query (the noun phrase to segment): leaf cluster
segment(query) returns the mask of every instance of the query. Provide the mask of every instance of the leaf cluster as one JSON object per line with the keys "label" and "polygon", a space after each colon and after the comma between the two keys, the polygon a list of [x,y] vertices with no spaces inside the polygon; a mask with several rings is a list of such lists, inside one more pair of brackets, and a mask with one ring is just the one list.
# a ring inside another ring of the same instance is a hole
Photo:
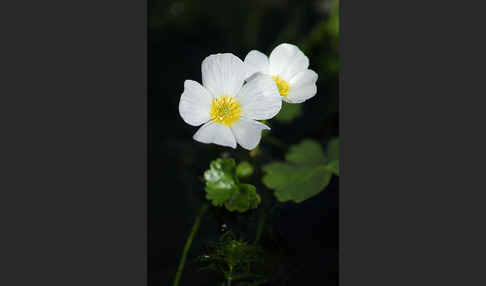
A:
{"label": "leaf cluster", "polygon": [[240,183],[239,179],[250,176],[253,171],[253,167],[247,162],[242,162],[237,167],[234,158],[218,158],[210,163],[210,169],[206,170],[204,174],[206,197],[214,206],[224,206],[230,211],[237,211],[243,213],[250,209],[256,208],[260,204],[261,199],[253,185],[244,183]]}

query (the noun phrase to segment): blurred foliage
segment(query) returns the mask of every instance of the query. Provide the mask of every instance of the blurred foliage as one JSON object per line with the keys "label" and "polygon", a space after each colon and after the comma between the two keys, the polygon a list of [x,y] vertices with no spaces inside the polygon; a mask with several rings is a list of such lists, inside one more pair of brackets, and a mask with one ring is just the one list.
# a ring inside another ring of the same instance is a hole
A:
{"label": "blurred foliage", "polygon": [[338,147],[338,139],[333,139],[328,145],[327,154],[324,154],[319,143],[313,140],[307,139],[296,145],[292,145],[285,157],[287,162],[273,162],[264,166],[262,170],[266,173],[263,179],[263,183],[269,188],[275,190],[275,195],[278,201],[282,202],[291,200],[298,203],[308,199],[316,195],[323,190],[328,185],[333,174],[338,175],[338,162],[339,158]]}
{"label": "blurred foliage", "polygon": [[215,206],[220,206],[224,205],[229,211],[233,211],[244,212],[250,209],[256,208],[260,203],[261,199],[253,185],[240,183],[237,175],[237,171],[239,168],[240,177],[242,173],[247,176],[252,173],[248,170],[253,167],[247,162],[237,168],[235,160],[232,158],[218,158],[210,163],[210,168],[204,172],[204,179],[206,183],[205,189],[206,193],[206,199],[210,201]]}
{"label": "blurred foliage", "polygon": [[308,56],[310,54],[321,53],[316,50],[325,51],[321,54],[324,61],[322,65],[323,69],[322,71],[329,76],[336,77],[339,70],[338,59],[339,28],[339,0],[332,0],[331,7],[330,6],[328,17],[314,27],[306,38],[302,40],[300,47]]}

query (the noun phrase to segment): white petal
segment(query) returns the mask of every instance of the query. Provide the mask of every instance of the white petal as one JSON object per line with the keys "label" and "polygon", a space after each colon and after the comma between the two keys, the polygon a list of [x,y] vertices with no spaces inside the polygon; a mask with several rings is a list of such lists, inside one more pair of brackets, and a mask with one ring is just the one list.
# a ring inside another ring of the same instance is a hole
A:
{"label": "white petal", "polygon": [[186,80],[184,83],[184,90],[181,96],[179,104],[179,112],[184,121],[188,124],[194,126],[198,126],[210,120],[210,106],[213,98],[207,90],[197,82],[190,80]]}
{"label": "white petal", "polygon": [[193,139],[199,142],[204,143],[213,143],[218,145],[236,148],[236,140],[231,130],[228,126],[211,121],[199,128],[197,132],[194,134]]}
{"label": "white petal", "polygon": [[244,62],[246,69],[246,77],[247,79],[257,72],[268,73],[269,73],[269,62],[268,57],[264,54],[258,51],[254,50],[251,50],[247,55],[244,60]]}
{"label": "white petal", "polygon": [[317,90],[316,84],[315,83],[311,83],[306,85],[295,88],[291,88],[289,92],[288,98],[285,101],[292,103],[301,103],[312,97],[316,94]]}
{"label": "white petal", "polygon": [[257,121],[252,120],[250,119],[242,118],[232,125],[231,128],[237,141],[239,145],[248,150],[252,150],[257,146],[261,139],[262,130],[270,130],[270,128],[266,125]]}
{"label": "white petal", "polygon": [[204,87],[210,91],[215,97],[221,96],[223,94],[235,96],[241,88],[245,79],[246,71],[244,64],[239,58],[234,55],[229,53],[224,54],[217,54],[208,56],[203,60],[201,68],[202,70],[202,80]]}
{"label": "white petal", "polygon": [[257,74],[254,79],[246,83],[235,98],[238,100],[241,105],[242,115],[244,117],[257,120],[262,120],[269,119],[276,115],[280,111],[282,103],[281,102],[281,97],[275,82],[271,76],[262,74]]}
{"label": "white petal", "polygon": [[309,60],[304,54],[297,46],[285,43],[276,47],[272,52],[269,59],[270,65],[270,73],[273,75],[277,75],[288,81],[294,76],[298,73],[302,71],[307,69],[309,65]]}
{"label": "white petal", "polygon": [[316,83],[318,77],[317,73],[312,70],[308,69],[303,71],[302,71],[295,75],[289,82],[291,88],[294,87],[299,87],[311,84]]}
{"label": "white petal", "polygon": [[312,97],[316,94],[317,90],[316,83],[318,76],[314,71],[308,69],[301,72],[296,75],[291,79],[289,83],[290,85],[290,89],[288,97],[287,102],[296,103],[300,103]]}

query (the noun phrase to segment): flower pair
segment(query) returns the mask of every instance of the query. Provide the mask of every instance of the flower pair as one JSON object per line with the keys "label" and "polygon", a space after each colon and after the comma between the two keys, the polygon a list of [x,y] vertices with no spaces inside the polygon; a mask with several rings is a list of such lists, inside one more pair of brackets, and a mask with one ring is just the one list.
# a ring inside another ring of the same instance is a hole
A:
{"label": "flower pair", "polygon": [[233,54],[229,53],[211,55],[204,59],[201,66],[202,74],[202,85],[192,80],[186,80],[179,104],[179,112],[184,121],[193,126],[202,125],[192,138],[203,143],[211,143],[236,148],[237,143],[244,148],[250,150],[257,146],[261,138],[261,130],[271,130],[268,126],[258,121],[272,118],[281,110],[282,100],[291,103],[300,103],[316,95],[316,82],[318,77],[316,73],[308,68],[309,60],[298,47],[285,43],[276,47],[271,53],[269,58],[260,52],[254,50],[250,51],[243,62]]}

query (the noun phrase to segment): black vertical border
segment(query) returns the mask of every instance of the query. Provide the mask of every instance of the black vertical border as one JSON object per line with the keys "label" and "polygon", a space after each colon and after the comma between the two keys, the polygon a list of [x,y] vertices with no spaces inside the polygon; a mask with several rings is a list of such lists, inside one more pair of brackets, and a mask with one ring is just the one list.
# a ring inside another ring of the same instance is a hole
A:
{"label": "black vertical border", "polygon": [[0,5],[0,15],[2,19],[1,72],[4,76],[0,85],[2,127],[0,197],[0,265],[0,285],[112,285],[123,286],[146,285],[146,236],[147,110],[147,5],[146,1],[48,1],[3,1]]}

